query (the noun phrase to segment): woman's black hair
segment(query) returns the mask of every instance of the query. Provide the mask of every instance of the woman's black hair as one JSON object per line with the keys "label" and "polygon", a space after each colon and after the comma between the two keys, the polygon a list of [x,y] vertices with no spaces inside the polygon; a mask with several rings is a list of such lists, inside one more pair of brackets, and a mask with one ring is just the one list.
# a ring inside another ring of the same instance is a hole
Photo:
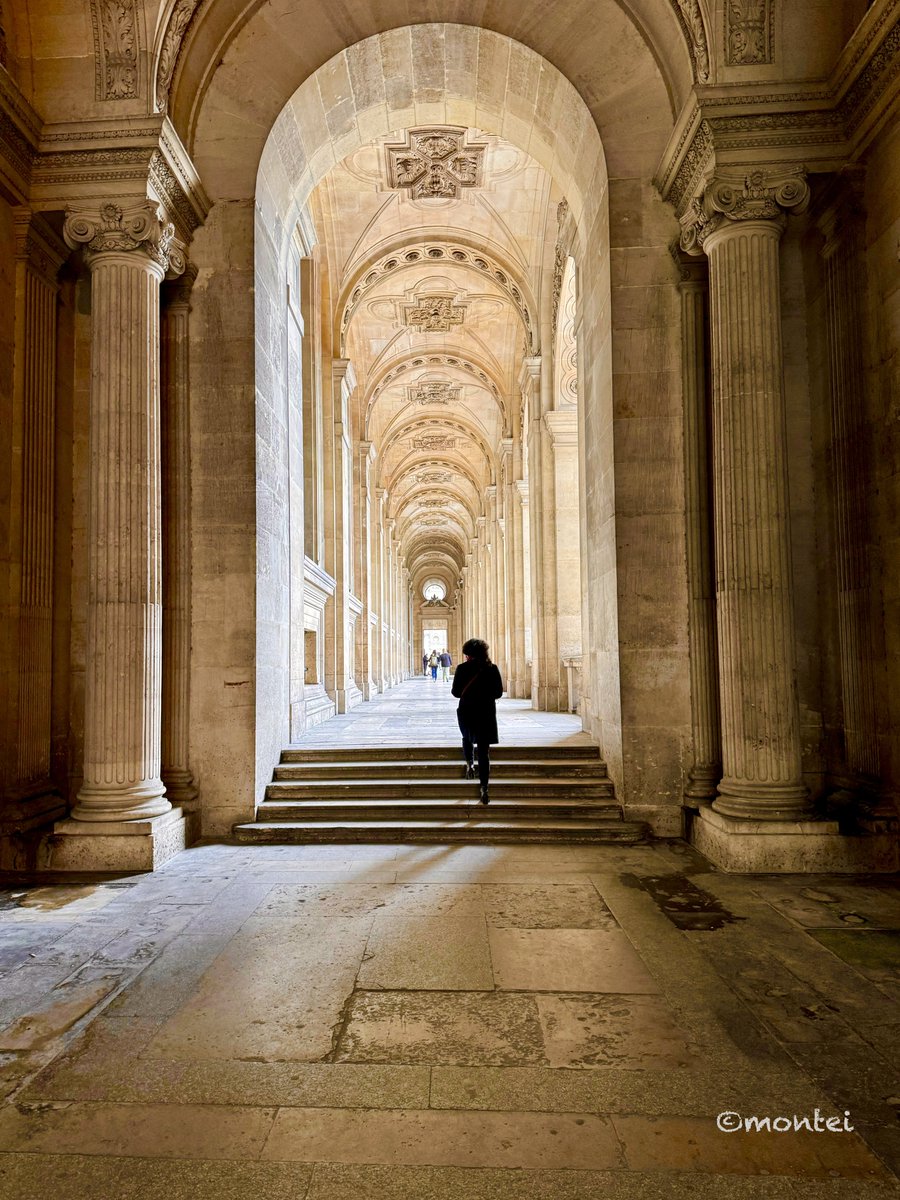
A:
{"label": "woman's black hair", "polygon": [[466,641],[463,645],[462,650],[463,654],[486,664],[490,664],[489,651],[489,647],[487,643],[480,639],[474,638]]}

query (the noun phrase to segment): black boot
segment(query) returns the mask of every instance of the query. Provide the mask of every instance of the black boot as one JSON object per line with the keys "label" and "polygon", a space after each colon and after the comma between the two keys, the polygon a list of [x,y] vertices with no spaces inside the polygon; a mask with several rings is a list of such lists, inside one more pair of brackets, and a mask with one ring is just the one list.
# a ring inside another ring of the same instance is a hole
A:
{"label": "black boot", "polygon": [[489,804],[489,796],[487,783],[483,785],[481,785],[480,794],[480,802],[485,806]]}

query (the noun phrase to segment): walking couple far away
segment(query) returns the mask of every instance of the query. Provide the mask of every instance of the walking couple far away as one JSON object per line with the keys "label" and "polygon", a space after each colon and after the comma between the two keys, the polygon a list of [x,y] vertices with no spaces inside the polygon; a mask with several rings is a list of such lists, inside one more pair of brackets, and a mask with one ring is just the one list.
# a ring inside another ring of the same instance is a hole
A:
{"label": "walking couple far away", "polygon": [[463,644],[464,661],[458,667],[453,678],[452,695],[459,699],[457,718],[461,733],[466,779],[473,779],[475,774],[474,761],[477,747],[478,772],[481,804],[488,805],[489,798],[490,746],[499,742],[495,702],[502,696],[504,688],[499,669],[490,661],[488,644],[481,639],[470,639]]}

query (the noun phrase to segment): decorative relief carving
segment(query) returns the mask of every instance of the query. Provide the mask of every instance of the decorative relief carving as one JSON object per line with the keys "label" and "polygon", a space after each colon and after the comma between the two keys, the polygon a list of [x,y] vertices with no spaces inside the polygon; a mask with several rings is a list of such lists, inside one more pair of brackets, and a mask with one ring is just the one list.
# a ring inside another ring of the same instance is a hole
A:
{"label": "decorative relief carving", "polygon": [[169,89],[171,84],[184,35],[198,7],[200,0],[178,0],[172,11],[164,37],[157,66],[155,93],[158,108],[162,113],[167,110]]}
{"label": "decorative relief carving", "polygon": [[447,523],[445,518],[437,516],[420,518],[417,523],[418,525],[432,528],[441,527],[446,527]]}
{"label": "decorative relief carving", "polygon": [[694,200],[682,220],[681,247],[689,253],[700,253],[707,238],[726,221],[737,222],[749,220],[783,221],[785,211],[802,211],[808,203],[810,193],[804,169],[796,167],[772,172],[757,169],[743,177],[716,176],[708,183],[701,197]]}
{"label": "decorative relief carving", "polygon": [[95,92],[97,100],[118,100],[134,98],[138,95],[138,73],[139,47],[135,0],[92,0],[91,12],[95,46]]}
{"label": "decorative relief carving", "polygon": [[725,11],[726,37],[726,64],[730,66],[757,65],[773,62],[773,37],[774,7],[773,0],[726,0]]}
{"label": "decorative relief carving", "polygon": [[453,262],[473,267],[479,272],[487,275],[507,293],[522,319],[526,333],[526,345],[530,348],[533,343],[533,321],[529,306],[520,288],[510,277],[509,273],[493,260],[465,246],[455,243],[428,243],[420,248],[416,247],[386,255],[371,267],[353,289],[345,305],[342,318],[341,335],[343,340],[354,309],[369,289],[375,286],[388,274],[428,261],[442,261]]}
{"label": "decorative relief carving", "polygon": [[412,199],[459,199],[461,188],[479,186],[485,146],[465,143],[466,128],[452,127],[409,129],[405,143],[386,145],[388,186],[394,189],[407,189]]}
{"label": "decorative relief carving", "polygon": [[442,434],[436,434],[413,438],[411,442],[412,449],[417,450],[437,451],[454,450],[457,444],[457,439],[451,436]]}
{"label": "decorative relief carving", "polygon": [[174,243],[174,226],[165,221],[162,209],[153,201],[145,201],[123,209],[119,204],[111,202],[103,204],[98,211],[68,211],[64,226],[64,240],[73,249],[83,246],[89,258],[104,253],[141,251],[165,269],[175,273],[184,269],[183,251]]}
{"label": "decorative relief carving", "polygon": [[434,366],[439,365],[462,368],[475,376],[499,399],[499,392],[496,386],[485,372],[469,360],[451,355],[428,355],[430,356],[415,359],[407,363],[402,363],[387,373],[372,393],[373,397],[377,397],[386,386],[407,370],[425,365]]}
{"label": "decorative relief carving", "polygon": [[404,311],[404,319],[407,326],[417,327],[419,332],[449,332],[452,327],[464,324],[465,306],[453,304],[452,296],[419,296],[415,305],[406,307]]}
{"label": "decorative relief carving", "polygon": [[697,81],[701,83],[708,83],[710,74],[710,62],[707,36],[702,14],[698,0],[673,0],[676,11],[686,35],[695,69]]}
{"label": "decorative relief carving", "polygon": [[675,208],[676,213],[680,214],[686,200],[694,190],[697,182],[711,160],[713,155],[713,147],[711,127],[704,119],[699,125],[679,167],[677,173],[668,193],[668,198]]}
{"label": "decorative relief carving", "polygon": [[441,497],[434,497],[432,498],[426,498],[419,501],[419,507],[426,509],[443,509],[448,507],[448,499]]}
{"label": "decorative relief carving", "polygon": [[447,483],[451,481],[452,473],[448,471],[436,471],[430,472],[426,471],[418,473],[415,477],[416,482],[420,483],[433,484]]}
{"label": "decorative relief carving", "polygon": [[435,381],[421,383],[408,389],[409,398],[410,402],[420,405],[446,405],[457,402],[460,398],[461,386],[442,381]]}

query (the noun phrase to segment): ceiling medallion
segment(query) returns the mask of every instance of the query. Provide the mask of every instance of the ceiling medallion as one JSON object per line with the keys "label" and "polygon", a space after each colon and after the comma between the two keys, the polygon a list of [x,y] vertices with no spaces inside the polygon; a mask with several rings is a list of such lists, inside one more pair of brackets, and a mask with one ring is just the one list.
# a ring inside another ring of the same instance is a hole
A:
{"label": "ceiling medallion", "polygon": [[455,305],[451,297],[433,295],[418,297],[414,305],[406,307],[404,311],[405,324],[419,328],[419,332],[449,332],[451,327],[464,324],[465,306]]}
{"label": "ceiling medallion", "polygon": [[451,436],[439,434],[440,435],[429,435],[412,439],[412,448],[415,450],[452,450],[456,448],[457,439]]}
{"label": "ceiling medallion", "polygon": [[463,187],[480,186],[482,161],[485,146],[465,143],[466,128],[452,127],[431,128],[408,130],[405,143],[386,145],[388,186],[393,189],[407,189],[411,199],[458,199]]}
{"label": "ceiling medallion", "polygon": [[446,405],[459,401],[461,386],[442,381],[434,381],[419,384],[408,389],[409,401],[419,405]]}

